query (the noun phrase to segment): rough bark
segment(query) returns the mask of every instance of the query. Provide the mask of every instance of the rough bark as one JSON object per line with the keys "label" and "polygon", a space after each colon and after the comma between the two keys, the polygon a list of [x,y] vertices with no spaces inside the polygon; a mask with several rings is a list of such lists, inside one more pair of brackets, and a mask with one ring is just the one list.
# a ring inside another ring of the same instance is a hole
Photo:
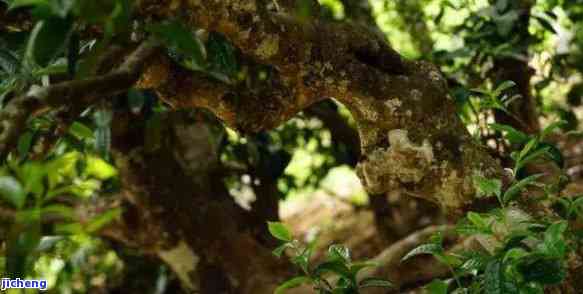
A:
{"label": "rough bark", "polygon": [[115,226],[120,233],[104,233],[111,239],[120,241],[128,245],[138,247],[145,252],[159,257],[176,273],[186,291],[196,293],[270,293],[289,274],[284,263],[274,258],[270,249],[254,238],[248,213],[236,205],[226,189],[222,180],[217,151],[215,127],[196,116],[191,117],[181,113],[174,113],[164,120],[163,136],[160,146],[154,150],[145,150],[142,129],[132,127],[114,139],[116,151],[114,155],[120,170],[123,188],[122,196],[126,207],[123,221]]}
{"label": "rough bark", "polygon": [[[359,26],[317,21],[301,22],[287,16],[265,10],[256,1],[192,1],[178,5],[161,7],[145,1],[141,5],[143,12],[156,13],[161,17],[172,15],[178,10],[189,11],[189,21],[195,26],[222,33],[246,55],[258,62],[272,65],[278,71],[271,87],[256,91],[234,86],[229,87],[202,77],[183,74],[171,66],[166,66],[164,71],[169,75],[143,86],[154,86],[165,99],[178,107],[206,107],[231,127],[250,132],[271,128],[280,124],[301,110],[325,97],[333,97],[348,107],[357,123],[364,157],[358,165],[359,174],[369,193],[381,193],[401,188],[413,195],[431,200],[451,212],[459,212],[471,204],[474,192],[470,176],[481,171],[489,176],[499,173],[499,167],[482,148],[471,139],[455,112],[455,106],[448,93],[445,81],[437,69],[428,63],[405,61],[377,35]],[[157,65],[158,79],[160,70],[163,62]]]}
{"label": "rough bark", "polygon": [[[251,89],[243,85],[227,85],[180,68],[164,57],[149,53],[131,70],[119,72],[125,87],[130,88],[147,59],[149,66],[137,85],[156,90],[165,101],[178,109],[198,107],[207,108],[227,125],[243,132],[257,132],[275,127],[314,103],[328,97],[336,98],[349,109],[357,123],[362,155],[356,168],[368,193],[380,194],[399,189],[406,195],[418,197],[435,202],[450,213],[459,214],[475,204],[472,177],[476,172],[488,177],[500,175],[500,167],[468,134],[455,112],[455,105],[448,93],[446,82],[435,67],[427,63],[403,60],[380,36],[359,25],[311,20],[300,20],[264,5],[266,0],[212,0],[166,1],[138,0],[139,11],[147,18],[172,18],[176,15],[184,15],[191,26],[223,34],[249,59],[273,67],[275,74],[268,84]],[[152,150],[144,148],[144,134],[138,129],[116,130],[119,140],[114,139],[116,164],[120,171],[126,208],[120,229],[103,233],[156,255],[173,269],[189,291],[219,293],[233,287],[237,293],[270,293],[287,272],[243,225],[248,219],[245,212],[232,201],[217,170],[218,159],[209,126],[177,116],[169,121],[160,145]],[[9,111],[17,110],[23,122],[34,107],[27,107],[27,101],[57,107],[70,100],[65,100],[53,105],[50,92],[63,86],[65,98],[71,98],[70,93],[79,94],[81,104],[89,97],[115,94],[119,89],[108,90],[107,78],[89,95],[70,84],[40,89],[2,110],[3,121],[14,120]],[[83,86],[111,75],[82,82]],[[228,281],[227,289],[219,289]]]}

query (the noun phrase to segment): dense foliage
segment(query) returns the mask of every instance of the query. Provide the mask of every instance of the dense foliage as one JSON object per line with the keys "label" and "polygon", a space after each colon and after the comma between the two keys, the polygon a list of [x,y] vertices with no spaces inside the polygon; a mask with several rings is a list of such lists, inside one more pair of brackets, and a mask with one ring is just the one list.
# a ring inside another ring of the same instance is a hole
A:
{"label": "dense foliage", "polygon": [[[15,137],[1,138],[0,195],[0,270],[3,278],[47,278],[51,293],[127,293],[146,287],[150,293],[186,293],[184,278],[166,258],[166,251],[125,238],[118,227],[132,227],[132,217],[158,214],[130,209],[140,189],[123,186],[133,180],[146,188],[146,181],[127,172],[130,159],[141,163],[145,170],[156,170],[158,161],[135,154],[181,153],[164,149],[177,144],[168,130],[174,114],[183,113],[190,126],[208,126],[208,134],[202,131],[200,149],[211,148],[219,160],[215,167],[210,155],[193,153],[210,162],[186,163],[197,187],[210,186],[208,203],[221,205],[223,190],[241,208],[231,220],[237,231],[249,232],[258,243],[291,260],[277,259],[288,271],[278,281],[277,293],[306,284],[317,293],[368,293],[361,289],[375,288],[390,291],[424,289],[430,293],[569,293],[564,286],[579,290],[575,272],[580,271],[583,209],[583,196],[566,189],[580,184],[580,149],[583,88],[583,0],[353,0],[287,1],[239,1],[265,4],[265,10],[283,11],[292,2],[292,17],[302,23],[318,18],[327,23],[357,24],[382,35],[405,57],[433,62],[445,77],[459,117],[472,136],[505,170],[495,179],[478,171],[470,175],[479,205],[468,208],[453,229],[435,234],[399,258],[398,267],[430,254],[448,270],[428,280],[403,284],[383,275],[360,278],[361,270],[388,265],[353,261],[348,246],[333,244],[323,246],[325,253],[316,255],[316,240],[295,240],[278,215],[279,205],[313,200],[321,192],[339,198],[336,188],[355,176],[354,167],[370,150],[361,150],[356,124],[346,107],[331,99],[315,103],[281,125],[257,132],[229,128],[207,110],[191,109],[168,100],[130,65],[143,44],[153,43],[174,75],[177,97],[187,81],[200,79],[248,94],[273,93],[284,83],[279,74],[285,66],[255,60],[227,35],[192,26],[188,14],[164,17],[143,8],[143,1],[121,0],[0,0],[0,108],[3,130],[14,127],[3,122],[13,120],[19,130]],[[432,224],[446,224],[436,206],[418,198],[412,207],[406,199],[389,200],[387,195],[369,195],[357,184],[342,201],[374,213],[379,237],[387,248],[421,227],[415,222],[425,215]],[[217,257],[202,258],[200,263],[225,276],[224,281],[236,280],[225,267],[211,265]],[[20,122],[12,107],[35,108]],[[400,217],[387,233],[387,209]],[[225,95],[234,106],[248,103],[237,95]],[[29,97],[44,99],[42,107],[30,106]],[[410,209],[433,212],[405,218]],[[176,230],[193,238],[206,232]],[[160,60],[151,53],[144,67]],[[104,85],[96,83],[110,74],[115,77]],[[44,90],[61,85],[65,88],[51,94]],[[273,115],[266,100],[265,118]],[[206,216],[207,208],[189,213]],[[209,213],[209,223],[222,217]],[[380,252],[367,252],[366,257],[371,259]],[[265,256],[249,249],[246,255]],[[148,208],[163,206],[150,200]],[[233,114],[237,123],[245,114]],[[82,91],[66,90],[78,86]],[[173,209],[181,208],[177,199]]]}

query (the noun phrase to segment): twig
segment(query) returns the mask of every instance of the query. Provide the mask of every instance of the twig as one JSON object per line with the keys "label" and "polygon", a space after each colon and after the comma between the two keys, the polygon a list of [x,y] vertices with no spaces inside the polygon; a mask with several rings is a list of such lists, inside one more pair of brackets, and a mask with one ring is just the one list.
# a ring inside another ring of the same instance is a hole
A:
{"label": "twig", "polygon": [[15,145],[18,138],[25,128],[27,119],[37,110],[43,107],[58,107],[77,104],[88,105],[100,99],[121,93],[130,88],[140,77],[147,60],[157,52],[159,47],[157,41],[148,40],[140,44],[137,48],[125,61],[120,67],[107,74],[86,79],[65,82],[45,87],[34,86],[24,95],[11,100],[0,112],[0,154],[4,155]]}

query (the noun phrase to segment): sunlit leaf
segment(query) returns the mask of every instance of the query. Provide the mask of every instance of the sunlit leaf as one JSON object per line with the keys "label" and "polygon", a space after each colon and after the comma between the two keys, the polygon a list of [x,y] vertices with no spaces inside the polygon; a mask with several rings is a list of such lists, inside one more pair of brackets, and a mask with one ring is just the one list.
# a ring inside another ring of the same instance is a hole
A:
{"label": "sunlit leaf", "polygon": [[507,90],[516,86],[516,83],[513,81],[509,80],[501,83],[492,93],[493,96],[496,97],[500,96],[503,92]]}
{"label": "sunlit leaf", "polygon": [[93,134],[93,130],[82,123],[78,122],[73,122],[69,129],[69,133],[78,139],[82,140],[85,139],[92,139],[94,135]]}
{"label": "sunlit leaf", "polygon": [[287,242],[292,241],[292,237],[291,233],[285,225],[279,222],[268,222],[268,229],[271,235],[276,238],[280,240],[285,241]]}
{"label": "sunlit leaf", "polygon": [[289,289],[298,287],[303,284],[307,283],[311,281],[309,277],[304,276],[300,276],[291,279],[278,286],[274,292],[274,294],[281,294],[285,293],[285,291]]}
{"label": "sunlit leaf", "polygon": [[498,124],[494,123],[489,125],[490,128],[497,131],[504,132],[505,134],[505,138],[508,139],[511,144],[523,144],[527,141],[529,140],[529,136],[526,134],[513,128],[513,127],[506,125]]}
{"label": "sunlit leaf", "polygon": [[401,259],[401,261],[405,261],[416,256],[421,255],[429,254],[432,255],[441,254],[443,251],[443,247],[439,244],[424,244],[417,247],[412,250]]}
{"label": "sunlit leaf", "polygon": [[387,280],[371,277],[372,278],[367,278],[362,280],[359,284],[360,289],[361,288],[376,287],[381,287],[390,288],[394,287],[394,284]]}
{"label": "sunlit leaf", "polygon": [[90,155],[86,157],[86,163],[85,174],[91,177],[94,177],[100,180],[106,180],[117,175],[117,170],[112,166],[104,160],[100,158],[95,156]]}
{"label": "sunlit leaf", "polygon": [[277,257],[281,257],[285,250],[288,248],[292,247],[292,245],[288,242],[285,243],[279,246],[271,252]]}
{"label": "sunlit leaf", "polygon": [[340,276],[348,278],[352,278],[353,277],[352,273],[345,263],[344,263],[340,260],[335,260],[333,261],[329,261],[318,265],[313,271],[314,275],[319,276],[325,273],[330,272],[334,273]]}
{"label": "sunlit leaf", "polygon": [[117,219],[121,216],[122,212],[121,208],[115,208],[113,209],[107,210],[107,211],[99,215],[94,218],[86,225],[85,230],[90,233],[96,232],[102,228],[106,225]]}
{"label": "sunlit leaf", "polygon": [[21,160],[24,160],[27,156],[31,148],[34,136],[34,132],[28,131],[21,135],[18,141],[17,148]]}
{"label": "sunlit leaf", "polygon": [[503,198],[504,203],[507,203],[512,200],[524,189],[528,186],[534,184],[536,180],[543,176],[543,174],[535,174],[521,180],[515,183],[504,193]]}
{"label": "sunlit leaf", "polygon": [[350,263],[351,261],[350,250],[346,246],[340,245],[334,244],[336,245],[331,245],[328,249],[328,260],[333,261],[339,260],[345,263]]}
{"label": "sunlit leaf", "polygon": [[559,258],[564,256],[567,250],[567,246],[565,242],[565,238],[564,234],[567,229],[567,223],[563,221],[552,224],[548,228],[544,234],[544,241],[542,245],[544,252],[550,256],[558,257]]}
{"label": "sunlit leaf", "polygon": [[476,188],[479,197],[484,197],[495,196],[499,197],[501,193],[502,183],[499,179],[488,179],[480,175],[474,175],[473,177],[474,187]]}
{"label": "sunlit leaf", "polygon": [[428,285],[424,288],[430,293],[428,294],[447,294],[448,292],[448,287],[449,287],[447,283],[441,280],[434,280]]}
{"label": "sunlit leaf", "polygon": [[11,204],[15,207],[19,209],[23,207],[26,201],[26,193],[20,182],[12,176],[0,176],[0,195],[3,199]]}

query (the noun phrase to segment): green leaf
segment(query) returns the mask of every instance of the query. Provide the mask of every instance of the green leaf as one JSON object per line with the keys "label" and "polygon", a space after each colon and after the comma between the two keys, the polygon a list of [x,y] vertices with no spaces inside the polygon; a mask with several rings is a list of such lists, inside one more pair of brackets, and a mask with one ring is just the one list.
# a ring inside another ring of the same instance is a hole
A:
{"label": "green leaf", "polygon": [[47,7],[49,4],[49,0],[12,0],[7,10],[11,10],[23,7],[32,6],[46,5]]}
{"label": "green leaf", "polygon": [[503,198],[503,203],[507,203],[512,200],[525,188],[529,185],[533,184],[536,180],[540,178],[544,174],[536,174],[527,177],[515,183],[504,193]]}
{"label": "green leaf", "polygon": [[318,265],[313,271],[314,275],[317,276],[321,276],[323,273],[330,272],[336,273],[338,275],[349,279],[353,279],[354,277],[352,273],[345,263],[344,263],[340,260],[336,260],[332,261],[328,261]]}
{"label": "green leaf", "polygon": [[[45,167],[41,164],[37,162],[26,162],[17,170],[18,177],[21,181],[23,185],[26,192],[32,193],[38,198],[42,196],[44,192],[45,188],[43,182],[46,175],[46,171]],[[55,168],[53,171],[57,171]]]}
{"label": "green leaf", "polygon": [[285,249],[290,248],[293,246],[288,242],[285,243],[279,246],[271,252],[277,257],[281,257],[285,250]]}
{"label": "green leaf", "polygon": [[82,140],[87,139],[93,139],[94,135],[93,130],[85,125],[79,122],[73,122],[69,129],[69,134],[70,134],[78,139]]}
{"label": "green leaf", "polygon": [[310,254],[308,250],[304,250],[302,253],[296,256],[292,257],[291,262],[296,265],[300,267],[304,272],[308,272],[309,270],[309,260]]}
{"label": "green leaf", "polygon": [[42,215],[49,215],[58,216],[63,219],[70,220],[74,220],[76,216],[76,213],[74,208],[67,206],[59,204],[51,204],[41,208],[40,213]]}
{"label": "green leaf", "polygon": [[493,260],[488,264],[484,273],[484,286],[485,294],[505,294],[504,289],[504,284],[503,265],[500,260]]}
{"label": "green leaf", "polygon": [[516,86],[516,83],[513,81],[510,80],[502,82],[492,93],[492,96],[496,97],[500,96],[503,92],[511,88]]}
{"label": "green leaf", "polygon": [[382,279],[371,277],[372,278],[367,278],[362,280],[359,284],[360,289],[361,288],[374,287],[383,287],[390,288],[394,287],[394,284],[389,281]]}
{"label": "green leaf", "polygon": [[490,128],[497,131],[501,132],[506,133],[505,138],[512,144],[523,144],[527,141],[529,140],[529,136],[527,134],[515,129],[511,126],[493,123],[489,125]]}
{"label": "green leaf", "polygon": [[548,147],[543,147],[539,149],[535,149],[535,150],[524,157],[523,157],[518,161],[516,163],[514,171],[517,175],[519,172],[526,164],[538,159],[543,156],[548,155],[549,149]]}
{"label": "green leaf", "polygon": [[190,60],[191,69],[200,70],[206,68],[206,54],[204,45],[194,33],[179,22],[173,21],[174,22],[163,23],[152,25],[147,29],[160,38],[168,47],[173,49],[189,58]]}
{"label": "green leaf", "polygon": [[481,256],[477,257],[475,257],[468,259],[461,264],[460,269],[468,272],[473,271],[477,271],[482,269],[485,265],[485,258]]}
{"label": "green leaf", "polygon": [[514,27],[519,16],[517,12],[515,10],[511,10],[506,13],[500,16],[494,17],[494,21],[495,21],[498,34],[502,37],[508,37]]}
{"label": "green leaf", "polygon": [[486,96],[489,96],[491,94],[489,90],[485,89],[475,88],[471,89],[469,91],[474,93]]}
{"label": "green leaf", "polygon": [[442,253],[443,252],[443,248],[440,244],[436,244],[433,243],[429,244],[424,244],[417,247],[412,250],[401,259],[401,262],[405,261],[413,257],[420,255],[426,254],[437,255]]}
{"label": "green leaf", "polygon": [[36,249],[36,251],[41,252],[47,252],[55,247],[60,241],[65,240],[65,237],[61,236],[45,236],[40,239],[40,240],[39,244]]}
{"label": "green leaf", "polygon": [[53,160],[46,165],[46,170],[50,172],[47,173],[49,189],[54,189],[58,185],[62,183],[66,179],[71,179],[77,176],[77,172],[76,165],[81,156],[80,152],[69,152]]}
{"label": "green leaf", "polygon": [[309,277],[304,276],[301,276],[290,279],[279,286],[275,289],[274,294],[282,294],[287,290],[293,288],[295,288],[303,284],[307,283],[311,281]]}
{"label": "green leaf", "polygon": [[543,250],[545,254],[556,257],[563,257],[566,253],[567,247],[564,235],[567,229],[567,222],[562,221],[553,224],[548,227],[544,234]]}
{"label": "green leaf", "polygon": [[[16,9],[26,7],[32,7],[32,15],[38,18],[47,18],[58,17],[62,18],[66,17],[69,12],[73,6],[75,0],[14,0],[9,7],[9,9]],[[92,2],[90,1],[79,1],[82,2]]]}
{"label": "green leaf", "polygon": [[350,251],[347,247],[342,245],[334,244],[335,245],[331,245],[328,249],[328,260],[330,261],[334,261],[339,260],[347,264],[351,262]]}
{"label": "green leaf", "polygon": [[480,175],[474,175],[473,177],[474,187],[476,188],[479,197],[484,197],[495,196],[499,197],[501,193],[502,183],[499,179],[488,179]]}
{"label": "green leaf", "polygon": [[543,140],[550,134],[555,130],[558,129],[567,124],[567,122],[562,120],[552,123],[546,127],[541,131],[540,138],[541,142]]}
{"label": "green leaf", "polygon": [[234,48],[226,38],[221,35],[217,33],[211,32],[209,35],[207,43],[208,61],[212,71],[216,71],[225,75],[231,80],[237,73],[239,68]]}
{"label": "green leaf", "polygon": [[563,168],[564,166],[565,160],[562,153],[559,148],[555,145],[543,142],[544,143],[540,143],[540,148],[544,149],[546,150],[546,154],[558,167]]}
{"label": "green leaf", "polygon": [[541,25],[543,28],[555,34],[557,34],[557,32],[553,26],[548,20],[543,17],[536,15],[532,15]]}
{"label": "green leaf", "polygon": [[55,233],[62,234],[69,234],[73,235],[78,234],[82,234],[84,233],[83,228],[81,224],[77,222],[72,223],[60,224],[55,224]]}
{"label": "green leaf", "polygon": [[518,272],[520,272],[526,282],[536,282],[546,285],[560,284],[566,277],[566,272],[560,260],[556,258],[547,257],[539,254],[533,254],[521,260],[517,267]]}
{"label": "green leaf", "polygon": [[0,70],[1,70],[8,74],[15,74],[19,71],[20,67],[20,63],[16,56],[9,51],[0,48]]}
{"label": "green leaf", "polygon": [[531,151],[535,149],[539,142],[538,138],[532,138],[523,148],[520,152],[519,155],[518,159],[521,160],[528,155]]}
{"label": "green leaf", "polygon": [[103,181],[113,177],[117,175],[117,170],[112,166],[104,160],[100,158],[95,156],[90,155],[86,157],[86,167],[84,172],[87,176],[96,178]]}
{"label": "green leaf", "polygon": [[111,38],[115,34],[122,33],[126,33],[131,26],[130,23],[131,1],[125,0],[102,0],[100,1],[76,1],[76,11],[79,16],[79,18],[88,23],[100,26],[104,29],[105,38]]}
{"label": "green leaf", "polygon": [[503,259],[504,261],[519,260],[528,255],[528,253],[525,249],[519,248],[512,248],[505,253]]}
{"label": "green leaf", "polygon": [[21,209],[24,205],[26,201],[26,193],[20,182],[12,176],[2,176],[0,179],[0,196],[11,204],[16,208]]}
{"label": "green leaf", "polygon": [[496,8],[499,12],[503,12],[507,9],[508,5],[508,0],[500,0],[496,1]]}
{"label": "green leaf", "polygon": [[86,232],[92,233],[96,232],[111,222],[120,217],[122,212],[121,208],[115,208],[107,211],[101,214],[94,218],[89,222],[85,228]]}
{"label": "green leaf", "polygon": [[64,49],[69,32],[72,26],[72,22],[69,20],[57,18],[51,18],[37,23],[32,31],[27,45],[26,58],[43,67],[47,66],[51,61],[55,59],[60,52]]}
{"label": "green leaf", "polygon": [[488,232],[489,230],[489,224],[480,214],[473,212],[469,212],[467,215],[468,220],[479,229],[485,232]]}
{"label": "green leaf", "polygon": [[439,280],[433,280],[430,284],[426,286],[426,290],[431,294],[447,294],[448,292],[448,285],[445,281]]}
{"label": "green leaf", "polygon": [[34,132],[28,131],[21,135],[18,141],[17,148],[21,160],[24,160],[27,156],[31,148],[34,136]]}
{"label": "green leaf", "polygon": [[284,224],[280,222],[268,222],[268,229],[271,235],[279,240],[288,242],[292,241],[292,234]]}

